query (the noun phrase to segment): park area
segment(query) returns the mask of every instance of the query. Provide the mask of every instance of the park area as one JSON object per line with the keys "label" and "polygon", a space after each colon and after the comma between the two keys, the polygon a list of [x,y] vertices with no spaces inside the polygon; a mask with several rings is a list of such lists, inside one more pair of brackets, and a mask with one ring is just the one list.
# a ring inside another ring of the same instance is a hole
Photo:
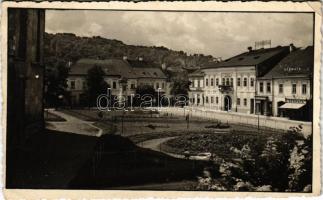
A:
{"label": "park area", "polygon": [[[135,189],[172,190],[210,190],[261,191],[302,191],[307,192],[311,191],[311,148],[312,142],[311,137],[303,137],[301,126],[293,127],[288,131],[283,132],[239,124],[221,123],[217,121],[191,117],[185,113],[181,116],[155,110],[143,109],[131,111],[120,111],[116,110],[103,112],[95,109],[65,109],[58,112],[74,117],[102,130],[102,138],[96,148],[94,157],[83,166],[78,174],[70,183],[71,188]],[[56,115],[52,115],[48,118],[53,121]],[[56,116],[57,120],[62,121],[60,117]]]}

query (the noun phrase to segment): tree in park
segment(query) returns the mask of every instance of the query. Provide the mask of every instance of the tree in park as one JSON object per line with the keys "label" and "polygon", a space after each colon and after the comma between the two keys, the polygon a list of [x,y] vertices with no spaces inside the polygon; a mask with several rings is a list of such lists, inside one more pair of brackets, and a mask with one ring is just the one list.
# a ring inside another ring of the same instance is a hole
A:
{"label": "tree in park", "polygon": [[136,90],[136,95],[134,99],[134,104],[135,106],[139,106],[141,102],[146,101],[150,101],[150,99],[152,100],[156,98],[156,92],[152,85],[139,85]]}
{"label": "tree in park", "polygon": [[52,67],[48,66],[46,70],[45,77],[45,97],[46,105],[48,106],[52,106],[56,107],[60,105],[60,101],[61,101],[60,97],[64,97],[65,100],[68,100],[69,94],[67,90],[66,91],[67,85],[67,79],[69,70],[65,63],[60,61],[57,61]]}
{"label": "tree in park", "polygon": [[190,81],[189,81],[187,76],[182,76],[178,75],[175,77],[173,77],[172,82],[172,87],[170,93],[175,96],[178,95],[183,95],[187,96],[188,94],[189,89]]}
{"label": "tree in park", "polygon": [[89,101],[88,104],[90,106],[96,105],[97,97],[102,94],[106,94],[107,93],[107,89],[109,86],[104,80],[104,76],[105,74],[101,67],[97,65],[94,65],[94,67],[88,70],[86,80],[87,78],[87,90],[86,92],[88,100]]}

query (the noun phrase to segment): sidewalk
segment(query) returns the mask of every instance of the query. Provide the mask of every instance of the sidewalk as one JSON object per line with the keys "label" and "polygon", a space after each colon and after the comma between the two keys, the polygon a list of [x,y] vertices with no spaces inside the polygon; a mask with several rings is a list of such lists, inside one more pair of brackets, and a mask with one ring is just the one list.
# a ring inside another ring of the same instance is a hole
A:
{"label": "sidewalk", "polygon": [[208,108],[190,107],[181,108],[175,107],[165,107],[160,109],[160,113],[172,113],[173,115],[182,116],[190,115],[190,119],[195,118],[207,119],[220,121],[223,123],[227,123],[258,127],[258,125],[262,129],[287,131],[292,127],[301,125],[303,128],[302,132],[306,136],[312,134],[312,123],[310,122],[290,120],[285,118],[273,117],[257,115],[232,112],[213,110]]}
{"label": "sidewalk", "polygon": [[48,112],[58,116],[65,119],[67,121],[60,122],[56,122],[50,121],[52,122],[46,122],[46,128],[51,130],[63,132],[73,133],[82,135],[100,137],[102,134],[103,130],[100,128],[96,126],[94,126],[92,122],[85,121],[73,116],[64,113],[53,109],[47,109]]}

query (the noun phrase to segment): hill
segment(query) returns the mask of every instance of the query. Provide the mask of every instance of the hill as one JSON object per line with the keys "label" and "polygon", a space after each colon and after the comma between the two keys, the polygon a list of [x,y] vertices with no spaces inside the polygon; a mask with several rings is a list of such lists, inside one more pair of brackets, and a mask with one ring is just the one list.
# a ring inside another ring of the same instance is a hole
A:
{"label": "hill", "polygon": [[198,68],[209,62],[214,60],[213,56],[200,54],[189,55],[185,52],[181,51],[175,51],[162,46],[161,47],[151,46],[144,46],[128,45],[118,40],[103,38],[99,36],[89,37],[81,37],[71,33],[57,33],[55,34],[45,33],[44,45],[45,63],[47,67],[53,66],[57,66],[58,63],[62,63],[66,64],[69,62],[75,62],[81,58],[93,58],[97,59],[120,58],[126,56],[130,59],[137,59],[139,56],[160,66],[165,63],[167,70],[173,72],[190,71]]}

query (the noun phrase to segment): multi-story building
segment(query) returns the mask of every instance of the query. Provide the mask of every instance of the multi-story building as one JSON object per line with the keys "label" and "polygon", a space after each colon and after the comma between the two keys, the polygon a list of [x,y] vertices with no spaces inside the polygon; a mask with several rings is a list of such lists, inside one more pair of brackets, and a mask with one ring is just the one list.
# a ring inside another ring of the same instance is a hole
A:
{"label": "multi-story building", "polygon": [[311,120],[312,106],[312,87],[314,52],[313,46],[310,46],[304,49],[296,49],[283,59],[266,74],[262,77],[259,78],[257,86],[259,88],[258,97],[264,99],[263,101],[259,102],[258,106],[269,114],[274,116],[287,117],[299,120]]}
{"label": "multi-story building", "polygon": [[[252,50],[251,48],[248,48],[249,51],[217,63],[211,63],[207,66],[206,66],[201,70],[204,74],[204,84],[202,96],[204,96],[204,106],[219,110],[234,111],[244,113],[254,113],[255,109],[255,99],[257,92],[257,78],[262,76],[267,73],[270,69],[289,53],[289,47],[283,47],[279,46],[274,48]],[[190,90],[190,96],[193,96],[194,91]]]}
{"label": "multi-story building", "polygon": [[200,105],[204,105],[204,93],[203,89],[204,85],[204,72],[200,70],[197,70],[192,73],[189,74],[190,86],[190,90],[189,94],[190,104],[193,105],[197,106]]}
{"label": "multi-story building", "polygon": [[89,69],[93,68],[94,66],[98,66],[102,69],[105,74],[104,79],[110,87],[111,95],[114,96],[124,96],[129,100],[132,95],[136,93],[136,88],[140,85],[149,85],[153,86],[155,90],[160,92],[160,94],[166,94],[169,90],[169,84],[166,76],[163,72],[160,67],[152,63],[147,62],[141,59],[135,60],[129,60],[125,58],[123,59],[109,59],[105,60],[85,59],[81,59],[77,62],[71,67],[67,81],[68,89],[71,93],[71,102],[73,106],[79,104],[85,92],[87,86],[86,77]]}

